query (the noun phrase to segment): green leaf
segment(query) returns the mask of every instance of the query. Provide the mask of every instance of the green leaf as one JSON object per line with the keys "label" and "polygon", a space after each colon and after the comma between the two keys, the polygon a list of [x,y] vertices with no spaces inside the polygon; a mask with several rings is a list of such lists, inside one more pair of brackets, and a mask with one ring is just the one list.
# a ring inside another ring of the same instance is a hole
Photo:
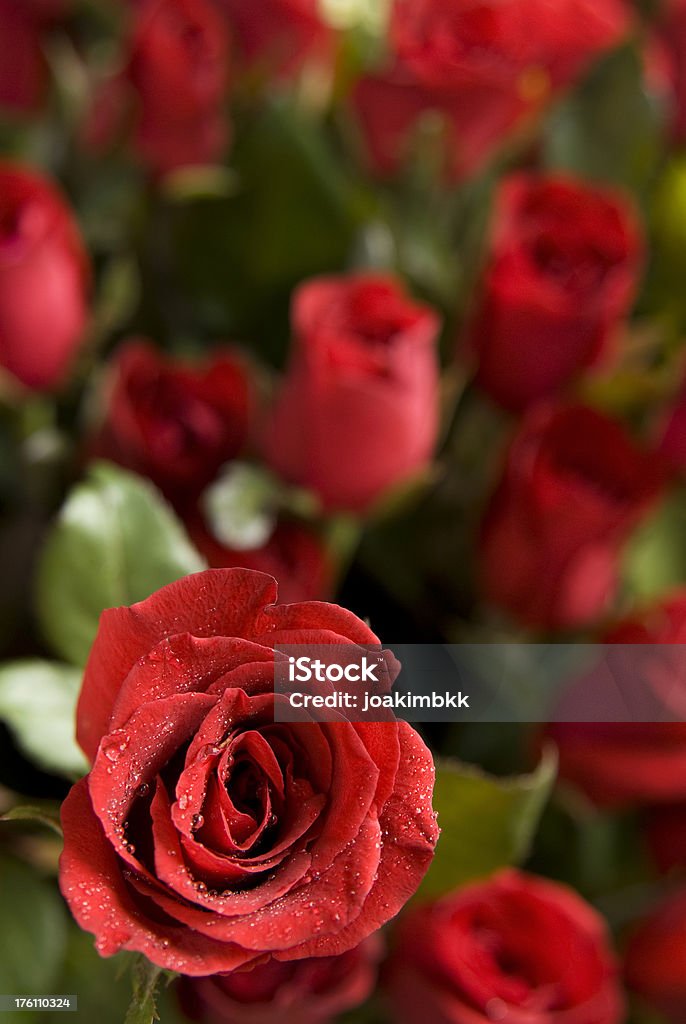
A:
{"label": "green leaf", "polygon": [[45,808],[34,806],[17,806],[12,808],[0,817],[0,822],[5,822],[24,821],[37,824],[41,824],[50,829],[62,838],[62,830],[58,812],[53,813]]}
{"label": "green leaf", "polygon": [[12,858],[1,857],[0,862],[0,992],[10,994],[49,994],[55,982],[63,956],[66,937],[66,918],[58,892],[54,886],[40,877],[27,865]]}
{"label": "green leaf", "polygon": [[136,959],[133,970],[133,996],[125,1020],[125,1024],[150,1024],[159,1019],[156,1008],[156,993],[158,982],[162,973],[161,969],[151,963],[141,956]]}
{"label": "green leaf", "polygon": [[81,672],[73,667],[36,659],[9,663],[0,668],[0,718],[9,726],[23,751],[45,769],[72,777],[81,775],[88,770],[88,765],[74,738],[75,707],[81,683]]}
{"label": "green leaf", "polygon": [[551,119],[544,145],[544,160],[551,169],[562,170],[600,181],[620,184],[636,189],[646,188],[654,173],[660,153],[660,114],[646,92],[642,55],[636,45],[627,45],[613,52],[600,62],[583,85],[558,106]]}
{"label": "green leaf", "polygon": [[163,586],[206,567],[200,556],[189,542],[181,524],[151,484],[132,474],[107,463],[95,463],[86,481],[76,486],[66,501],[43,551],[38,573],[37,610],[44,634],[56,652],[74,664],[84,665],[96,632],[100,615],[104,609],[139,602]]}
{"label": "green leaf", "polygon": [[633,599],[646,600],[658,597],[686,581],[686,490],[680,488],[664,501],[633,537],[625,553],[623,565],[624,583]]}
{"label": "green leaf", "polygon": [[552,788],[556,772],[556,757],[547,753],[533,774],[504,779],[489,776],[474,767],[454,762],[438,764],[433,806],[438,813],[438,823],[442,830],[433,863],[418,893],[421,898],[434,898],[472,880],[486,876],[498,869],[521,861],[527,854],[543,808]]}

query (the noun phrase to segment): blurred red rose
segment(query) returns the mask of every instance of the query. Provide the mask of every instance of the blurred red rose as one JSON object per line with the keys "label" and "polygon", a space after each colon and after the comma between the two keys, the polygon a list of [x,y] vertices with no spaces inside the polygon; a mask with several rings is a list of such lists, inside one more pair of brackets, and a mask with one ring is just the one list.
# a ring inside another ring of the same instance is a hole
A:
{"label": "blurred red rose", "polygon": [[643,819],[643,828],[652,861],[661,873],[666,874],[675,869],[686,869],[686,792],[684,792],[684,802],[652,807],[648,809]]}
{"label": "blurred red rose", "polygon": [[490,503],[481,531],[479,572],[482,589],[487,600],[508,610],[519,622],[535,628],[556,629],[583,625],[606,613],[616,589],[619,552],[624,541],[658,494],[663,479],[652,455],[638,448],[621,425],[593,409],[574,404],[546,405],[534,408],[525,416],[510,446],[502,479]]}
{"label": "blurred red rose", "polygon": [[505,408],[518,412],[537,399],[552,396],[601,355],[618,323],[628,312],[635,295],[641,260],[641,240],[632,209],[619,193],[601,190],[569,178],[516,175],[503,182],[496,206],[490,256],[481,299],[469,328],[469,347],[477,362],[477,383]]}
{"label": "blurred red rose", "polygon": [[83,340],[88,317],[88,296],[90,281],[90,265],[77,225],[64,200],[52,183],[25,166],[0,161],[0,365],[29,389],[48,390],[60,386]]}
{"label": "blurred red rose", "polygon": [[210,0],[145,0],[136,6],[126,52],[124,71],[103,83],[96,93],[84,130],[84,142],[96,151],[112,144],[131,119],[133,124],[133,146],[154,175],[163,175],[182,167],[212,163],[220,158],[228,140],[228,119],[224,108],[229,82],[229,41],[226,26]]}
{"label": "blurred red rose", "polygon": [[[559,747],[559,776],[580,788],[597,806],[610,806],[670,802],[686,798],[686,721],[633,721],[597,723],[557,723],[548,728],[548,734]],[[610,645],[651,645],[644,658],[644,676],[664,705],[674,711],[677,717],[686,720],[686,688],[684,668],[686,651],[686,594],[676,594],[654,607],[615,626],[601,637],[601,642]],[[642,651],[637,649],[632,658],[634,664],[640,665]],[[668,645],[678,645],[671,652]]]}
{"label": "blurred red rose", "polygon": [[356,948],[340,956],[312,958],[288,963],[271,960],[250,970],[198,979],[182,979],[179,989],[182,1007],[190,1018],[203,1024],[326,1024],[348,1010],[354,1009],[366,1000],[374,988],[381,943],[375,935]]}
{"label": "blurred red rose", "polygon": [[331,568],[324,544],[312,530],[302,524],[286,520],[278,522],[272,535],[262,547],[249,550],[239,550],[228,547],[212,535],[200,516],[195,516],[186,523],[192,541],[211,568],[241,567],[262,572],[274,577],[279,585],[280,600],[285,603],[314,600],[324,600],[331,595]]}
{"label": "blurred red rose", "polygon": [[403,917],[398,930],[398,941],[386,970],[386,985],[397,1024],[484,1024],[499,1020],[519,1024],[618,1024],[624,1020],[623,1001],[606,929],[602,918],[572,890],[556,883],[508,869],[485,882],[469,885],[449,896]]}
{"label": "blurred red rose", "polygon": [[393,61],[388,69],[361,79],[353,100],[373,163],[384,174],[394,172],[406,154],[421,115],[432,110],[446,118],[448,174],[457,178],[473,173],[503,145],[509,135],[544,107],[556,93],[572,84],[599,53],[617,44],[629,29],[628,7],[619,0],[394,0],[390,38]]}
{"label": "blurred red rose", "polygon": [[239,453],[247,441],[251,416],[251,391],[246,369],[232,349],[217,350],[201,364],[193,365],[162,354],[145,340],[133,340],[123,345],[114,356],[111,382],[103,423],[90,448],[91,456],[109,459],[150,479],[177,505],[190,506],[216,475],[220,467]]}
{"label": "blurred red rose", "polygon": [[625,980],[628,987],[675,1024],[682,1024],[686,1017],[686,889],[673,894],[641,923],[630,938],[625,956]]}
{"label": "blurred red rose", "polygon": [[313,57],[323,58],[328,55],[332,34],[321,16],[318,0],[260,0],[259,4],[251,0],[216,0],[227,16],[233,35],[237,59],[245,68],[257,70],[268,75],[289,75],[298,71],[307,59]]}
{"label": "blurred red rose", "polygon": [[683,382],[676,399],[667,412],[665,417],[659,425],[658,442],[658,448],[668,467],[675,472],[682,473],[686,471],[686,382]]}
{"label": "blurred red rose", "polygon": [[47,71],[41,45],[41,29],[29,7],[17,0],[0,0],[0,110],[7,110],[16,113],[26,113],[37,109],[43,97],[47,78]]}
{"label": "blurred red rose", "polygon": [[294,353],[267,430],[266,450],[269,461],[287,480],[315,490],[327,508],[364,511],[385,492],[419,472],[429,464],[438,432],[438,399],[437,338],[440,323],[434,311],[409,299],[393,277],[362,274],[314,279],[299,287],[293,302]]}
{"label": "blurred red rose", "polygon": [[[60,887],[79,925],[96,935],[96,947],[105,957],[123,949],[139,951],[163,968],[198,977],[263,963],[268,953],[281,962],[342,954],[355,947],[395,915],[414,892],[430,864],[438,833],[431,803],[434,773],[431,755],[416,732],[405,722],[277,722],[274,680],[277,644],[376,645],[379,641],[363,622],[343,608],[323,603],[278,604],[274,579],[243,569],[210,570],[180,579],[135,606],[104,611],[88,662],[77,710],[77,738],[92,763],[91,773],[74,786],[62,807],[64,849],[60,862]],[[389,659],[389,676],[398,667]]]}
{"label": "blurred red rose", "polygon": [[657,43],[660,53],[660,85],[666,85],[671,109],[672,126],[675,140],[682,144],[686,139],[686,0],[666,0],[661,4],[657,36]]}

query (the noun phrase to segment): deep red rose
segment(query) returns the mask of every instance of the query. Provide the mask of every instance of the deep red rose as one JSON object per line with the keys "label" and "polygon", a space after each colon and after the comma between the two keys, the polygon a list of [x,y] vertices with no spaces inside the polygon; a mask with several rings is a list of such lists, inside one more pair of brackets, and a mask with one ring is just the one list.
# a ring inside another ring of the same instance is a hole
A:
{"label": "deep red rose", "polygon": [[509,611],[518,621],[535,628],[556,629],[586,624],[606,612],[616,590],[618,559],[623,542],[660,491],[661,474],[653,456],[637,447],[620,424],[581,404],[549,405],[534,408],[525,416],[509,449],[502,478],[490,504],[480,534],[479,573],[483,592],[488,601]]}
{"label": "deep red rose", "polygon": [[[548,734],[558,746],[560,777],[569,781],[579,788],[597,805],[608,806],[670,802],[686,798],[686,677],[684,673],[686,633],[686,594],[677,594],[642,614],[620,623],[601,637],[601,641],[610,645],[650,645],[645,654],[643,676],[666,708],[670,708],[681,721],[647,721],[588,723],[559,723],[549,727]],[[639,664],[643,654],[638,647],[632,657],[634,663]],[[678,645],[671,652],[668,645]]]}
{"label": "deep red rose", "polygon": [[497,402],[509,410],[520,411],[535,400],[555,395],[580,371],[602,356],[621,319],[627,314],[635,295],[641,263],[641,239],[632,209],[620,193],[602,190],[567,177],[543,177],[522,174],[511,177],[502,184],[493,219],[493,235],[482,295],[469,328],[468,347],[477,362],[477,383]]}
{"label": "deep red rose", "polygon": [[375,644],[379,641],[362,621],[338,606],[319,603],[276,605],[276,584],[270,577],[244,569],[210,570],[179,580],[136,606],[105,611],[87,666],[77,712],[77,738],[93,765],[88,776],[76,784],[61,809],[65,843],[60,863],[60,887],[79,925],[97,935],[96,946],[103,956],[125,949],[140,951],[161,967],[199,977],[262,962],[268,953],[281,962],[346,953],[391,918],[415,891],[432,858],[438,832],[431,806],[433,767],[430,754],[415,731],[403,721],[354,724],[349,721],[281,723],[275,722],[274,647],[280,644]]}
{"label": "deep red rose", "polygon": [[41,45],[41,29],[27,6],[14,0],[0,0],[0,110],[23,114],[36,110],[43,98],[47,77],[47,71]]}
{"label": "deep red rose", "polygon": [[631,937],[625,955],[625,979],[628,987],[675,1024],[681,1024],[686,1018],[686,889],[673,894],[639,925]]}
{"label": "deep red rose", "polygon": [[50,390],[60,385],[82,342],[88,318],[89,262],[77,225],[64,200],[52,183],[25,166],[0,161],[0,365],[27,387],[36,390]]}
{"label": "deep red rose", "polygon": [[436,342],[440,323],[434,311],[409,299],[392,277],[364,274],[314,279],[299,287],[293,302],[294,353],[267,430],[266,453],[271,465],[289,481],[315,490],[327,508],[364,511],[386,491],[424,469],[431,458],[438,430],[438,378]]}
{"label": "deep red rose", "polygon": [[658,445],[659,451],[670,470],[676,473],[682,473],[686,471],[686,382],[683,382],[675,400],[658,426]]}
{"label": "deep red rose", "polygon": [[368,998],[374,987],[381,944],[377,936],[372,936],[358,947],[339,956],[312,958],[287,963],[271,960],[248,971],[197,979],[183,979],[179,987],[182,1006],[189,1018],[204,1024],[327,1024],[341,1014],[358,1006]]}
{"label": "deep red rose", "polygon": [[448,174],[455,179],[477,171],[512,134],[580,76],[599,53],[617,44],[629,29],[628,7],[618,0],[398,0],[394,3],[391,24],[392,60],[388,68],[362,79],[353,98],[372,161],[382,174],[393,173],[405,157],[421,115],[432,110],[442,115],[446,121]]}
{"label": "deep red rose", "polygon": [[643,829],[652,861],[661,873],[666,874],[676,869],[686,870],[686,794],[683,802],[652,807],[647,811],[643,819]]}
{"label": "deep red rose", "polygon": [[227,547],[214,537],[200,516],[195,516],[186,523],[192,541],[211,568],[241,567],[262,572],[274,577],[278,581],[280,600],[284,603],[296,603],[301,601],[324,600],[331,596],[332,578],[332,568],[323,542],[311,529],[300,523],[288,520],[282,520],[278,522],[271,537],[262,547],[250,550],[238,550]]}
{"label": "deep red rose", "polygon": [[484,1024],[501,1020],[510,1024],[619,1024],[623,1019],[623,1000],[617,978],[617,970],[604,922],[577,894],[562,885],[508,869],[485,882],[470,885],[431,905],[419,909],[401,919],[397,944],[387,968],[386,985],[397,1024]]}
{"label": "deep red rose", "polygon": [[216,0],[227,16],[233,35],[237,58],[244,68],[251,69],[273,76],[290,75],[298,71],[309,58],[323,59],[328,56],[332,34],[320,14],[318,0],[261,0],[260,4],[251,0]]}
{"label": "deep red rose", "polygon": [[216,475],[220,467],[239,453],[246,443],[251,415],[251,391],[245,367],[232,349],[220,350],[197,366],[166,357],[145,340],[134,340],[123,345],[115,356],[104,421],[90,451],[93,455],[108,459],[149,478],[177,505],[191,504]]}
{"label": "deep red rose", "polygon": [[226,25],[210,0],[145,0],[136,6],[122,73],[104,82],[98,91],[84,129],[84,142],[96,151],[110,145],[132,120],[133,126],[133,147],[153,174],[160,176],[182,167],[212,163],[220,158],[228,141],[228,121],[224,108],[229,82],[229,61],[230,47]]}

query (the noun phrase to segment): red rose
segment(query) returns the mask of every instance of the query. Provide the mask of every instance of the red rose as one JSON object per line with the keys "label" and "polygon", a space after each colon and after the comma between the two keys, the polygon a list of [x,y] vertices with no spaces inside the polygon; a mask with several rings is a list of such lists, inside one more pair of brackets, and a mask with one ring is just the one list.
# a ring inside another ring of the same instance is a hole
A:
{"label": "red rose", "polygon": [[623,542],[660,491],[661,477],[652,455],[638,448],[620,425],[598,412],[580,405],[544,406],[533,409],[523,420],[509,450],[502,479],[490,503],[481,532],[479,573],[484,596],[491,602],[508,610],[516,619],[528,626],[553,629],[583,625],[605,613],[616,591],[618,559]]}
{"label": "red rose", "polygon": [[244,67],[278,75],[289,75],[298,71],[307,59],[313,57],[327,57],[332,34],[320,15],[318,0],[261,0],[260,4],[251,0],[217,0],[227,16],[234,37],[238,58]]}
{"label": "red rose", "polygon": [[109,146],[129,119],[133,121],[133,144],[139,156],[155,175],[163,175],[181,167],[211,163],[220,158],[228,140],[228,123],[224,108],[229,79],[229,42],[225,23],[209,0],[146,0],[137,6],[127,48],[124,71],[118,76],[105,82],[97,94],[84,131],[85,143],[96,150]]}
{"label": "red rose", "polygon": [[686,469],[686,382],[683,382],[677,397],[660,426],[658,438],[658,447],[661,455],[671,471],[683,473]]}
{"label": "red rose", "polygon": [[262,547],[250,550],[237,550],[227,547],[212,535],[200,517],[196,515],[187,524],[191,540],[211,568],[241,567],[266,573],[278,580],[280,601],[286,603],[314,600],[324,600],[331,595],[332,573],[324,543],[312,530],[297,522],[285,520],[278,522],[271,537]]}
{"label": "red rose", "polygon": [[0,364],[29,389],[50,390],[61,383],[83,339],[88,313],[87,302],[90,272],[88,258],[75,222],[63,199],[52,184],[32,170],[16,164],[0,162]]}
{"label": "red rose", "polygon": [[189,1017],[204,1024],[287,1024],[325,1024],[364,1002],[372,992],[375,983],[381,942],[374,936],[357,947],[339,956],[311,958],[287,963],[271,960],[248,971],[197,979],[183,979],[179,987],[182,1006]]}
{"label": "red rose", "polygon": [[248,436],[251,404],[250,389],[245,369],[232,350],[219,351],[198,366],[183,363],[159,353],[147,341],[135,340],[125,344],[116,355],[104,422],[92,447],[92,454],[115,462],[151,479],[177,505],[189,505],[214,478],[221,465],[235,457],[245,444]]}
{"label": "red rose", "polygon": [[63,806],[64,851],[60,863],[60,887],[79,924],[96,935],[101,955],[135,949],[163,968],[201,977],[263,962],[266,953],[281,961],[341,954],[353,948],[393,916],[416,889],[431,860],[438,832],[431,806],[433,768],[430,753],[411,727],[401,721],[355,724],[348,721],[283,723],[275,722],[274,646],[286,643],[376,644],[378,640],[364,623],[340,607],[318,603],[274,606],[276,587],[271,578],[248,570],[211,570],[182,579],[135,606],[105,611],[88,663],[77,711],[77,737],[92,764],[90,774],[73,788]]}
{"label": "red rose", "polygon": [[554,395],[580,371],[598,359],[634,299],[641,261],[641,242],[633,211],[621,195],[561,177],[540,177],[522,174],[510,178],[502,185],[493,221],[494,229],[482,296],[469,329],[469,346],[477,362],[477,383],[506,409],[519,411],[537,399]]}
{"label": "red rose", "polygon": [[484,882],[470,885],[449,896],[404,917],[400,924],[397,945],[387,968],[386,985],[397,1024],[484,1024],[501,1020],[510,1024],[617,1024],[624,1020],[622,996],[604,922],[575,892],[561,885],[509,869]]}
{"label": "red rose", "polygon": [[0,67],[0,108],[15,113],[25,113],[35,110],[39,105],[44,95],[47,75],[41,44],[41,30],[29,8],[15,0],[0,0],[0,37],[2,44]]}
{"label": "red rose", "polygon": [[389,489],[416,474],[428,465],[436,441],[438,422],[438,376],[436,343],[440,322],[432,310],[408,300],[394,279],[375,274],[317,278],[299,287],[293,302],[294,354],[268,429],[266,446],[268,461],[288,480],[315,490],[327,508],[363,511]]}
{"label": "red rose", "polygon": [[618,0],[410,0],[395,0],[391,23],[392,63],[388,69],[361,79],[353,99],[372,159],[381,173],[394,173],[406,154],[421,115],[429,111],[439,112],[446,120],[448,173],[458,178],[476,171],[512,133],[542,108],[556,93],[572,84],[599,53],[616,44],[629,29],[628,9]]}
{"label": "red rose", "polygon": [[672,108],[672,122],[675,141],[682,143],[686,140],[686,2],[682,0],[665,0],[660,9],[661,15],[658,27],[657,43],[660,49],[662,78],[667,87]]}
{"label": "red rose", "polygon": [[645,837],[652,860],[660,873],[666,874],[675,869],[686,869],[686,794],[683,802],[653,807],[649,809],[643,821]]}
{"label": "red rose", "polygon": [[681,1024],[686,1018],[686,889],[674,894],[641,923],[630,939],[625,956],[625,977],[627,986],[676,1024]]}
{"label": "red rose", "polygon": [[[548,734],[559,747],[559,776],[580,788],[597,806],[613,806],[640,803],[646,804],[686,799],[686,721],[634,721],[599,723],[559,723],[548,727]],[[645,655],[645,668],[642,674],[666,707],[672,709],[680,719],[686,719],[686,687],[684,683],[684,644],[686,640],[686,596],[680,593],[640,616],[625,621],[604,634],[601,639],[605,644],[650,645]],[[642,652],[638,647],[632,655],[633,664],[639,664]],[[678,645],[671,652],[668,645]]]}

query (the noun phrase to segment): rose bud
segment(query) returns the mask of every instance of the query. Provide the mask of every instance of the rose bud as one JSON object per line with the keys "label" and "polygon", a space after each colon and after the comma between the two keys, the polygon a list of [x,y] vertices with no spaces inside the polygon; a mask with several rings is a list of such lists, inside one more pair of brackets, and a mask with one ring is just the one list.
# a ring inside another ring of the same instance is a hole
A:
{"label": "rose bud", "polygon": [[287,963],[271,960],[246,971],[195,979],[181,979],[179,994],[182,1007],[188,1017],[203,1024],[327,1024],[343,1013],[359,1006],[368,998],[374,987],[381,944],[377,936],[372,936],[359,946],[339,956],[311,958]]}
{"label": "rose bud", "polygon": [[111,145],[129,122],[133,123],[133,147],[153,175],[162,176],[179,168],[215,162],[221,157],[228,140],[228,122],[224,109],[229,81],[229,39],[224,21],[210,0],[144,0],[136,8],[124,59],[124,69],[120,74],[105,81],[97,92],[83,132],[84,144],[96,152]]}
{"label": "rose bud", "polygon": [[249,0],[218,0],[227,17],[233,36],[237,59],[245,70],[256,70],[269,76],[289,76],[298,72],[309,59],[321,60],[330,57],[331,31],[320,15],[318,0],[261,0],[260,4]]}
{"label": "rose bud", "polygon": [[133,340],[123,345],[114,357],[103,423],[90,448],[91,456],[108,459],[151,479],[175,505],[191,505],[215,476],[221,466],[239,453],[247,441],[251,416],[251,391],[246,369],[232,349],[218,350],[198,365],[182,362],[159,352],[146,340]]}
{"label": "rose bud", "polygon": [[[105,957],[123,949],[141,952],[159,967],[199,977],[263,963],[268,955],[281,962],[345,954],[391,919],[414,893],[431,861],[438,832],[431,804],[434,774],[431,755],[416,732],[404,721],[369,722],[279,721],[276,713],[289,699],[274,688],[276,663],[287,664],[287,656],[274,648],[286,644],[334,644],[352,649],[380,643],[368,627],[350,612],[326,603],[278,604],[275,580],[247,569],[209,570],[183,578],[132,607],[105,611],[87,664],[77,711],[77,738],[93,767],[73,788],[62,807],[64,849],[60,862],[60,888],[80,926],[96,935],[96,948]],[[399,666],[384,654],[390,677]]]}
{"label": "rose bud", "polygon": [[555,395],[584,368],[594,364],[603,353],[634,300],[641,263],[640,234],[630,204],[618,193],[602,190],[565,177],[543,177],[521,174],[507,179],[501,187],[493,220],[494,228],[482,293],[468,331],[468,347],[477,364],[477,384],[505,409],[519,412],[535,400]]}
{"label": "rose bud", "polygon": [[487,1024],[494,1021],[535,1024],[618,1024],[624,1020],[623,1000],[617,977],[617,969],[603,920],[581,897],[565,886],[509,869],[484,882],[469,885],[431,905],[425,906],[404,917],[398,928],[397,944],[386,969],[385,984],[397,1024]]}
{"label": "rose bud", "polygon": [[686,1018],[686,889],[673,894],[640,924],[630,938],[625,955],[625,979],[627,987],[675,1024],[681,1024]]}
{"label": "rose bud", "polygon": [[90,265],[77,225],[63,198],[52,183],[27,167],[0,161],[0,365],[27,388],[42,391],[53,390],[61,385],[82,342],[87,324]]}
{"label": "rose bud", "polygon": [[620,42],[630,27],[628,7],[618,0],[396,0],[392,9],[390,37],[391,61],[386,68],[359,81],[353,100],[372,163],[381,174],[393,174],[405,159],[423,114],[437,112],[445,121],[447,175],[457,179],[477,172],[516,131],[521,129],[561,91],[573,85],[599,54]]}
{"label": "rose bud", "polygon": [[[632,645],[632,665],[641,669],[637,678],[650,686],[666,711],[671,709],[681,721],[647,721],[588,723],[559,723],[548,727],[548,734],[558,747],[560,776],[581,790],[595,805],[608,807],[669,802],[686,799],[686,690],[684,668],[686,657],[686,595],[678,594],[641,614],[618,624],[600,637],[601,642],[610,645]],[[649,645],[644,654],[637,645]]]}
{"label": "rose bud", "polygon": [[624,542],[658,495],[663,479],[653,456],[636,445],[620,424],[586,406],[570,404],[546,405],[534,408],[525,416],[509,448],[502,478],[487,511],[480,534],[478,572],[483,593],[488,601],[508,611],[519,623],[540,629],[559,629],[584,625],[606,613],[616,591],[619,556]]}
{"label": "rose bud", "polygon": [[407,298],[393,277],[362,274],[314,279],[298,288],[293,303],[294,348],[291,364],[268,425],[265,448],[268,462],[288,481],[316,491],[327,509],[363,512],[390,489],[426,469],[436,443],[438,424],[437,338],[440,324],[434,311]]}
{"label": "rose bud", "polygon": [[332,570],[324,544],[313,530],[300,523],[284,519],[278,521],[266,541],[258,547],[246,549],[231,548],[214,536],[201,516],[196,516],[186,523],[191,540],[211,568],[241,567],[262,572],[274,577],[278,581],[280,600],[284,603],[325,599],[331,595],[332,583]]}

